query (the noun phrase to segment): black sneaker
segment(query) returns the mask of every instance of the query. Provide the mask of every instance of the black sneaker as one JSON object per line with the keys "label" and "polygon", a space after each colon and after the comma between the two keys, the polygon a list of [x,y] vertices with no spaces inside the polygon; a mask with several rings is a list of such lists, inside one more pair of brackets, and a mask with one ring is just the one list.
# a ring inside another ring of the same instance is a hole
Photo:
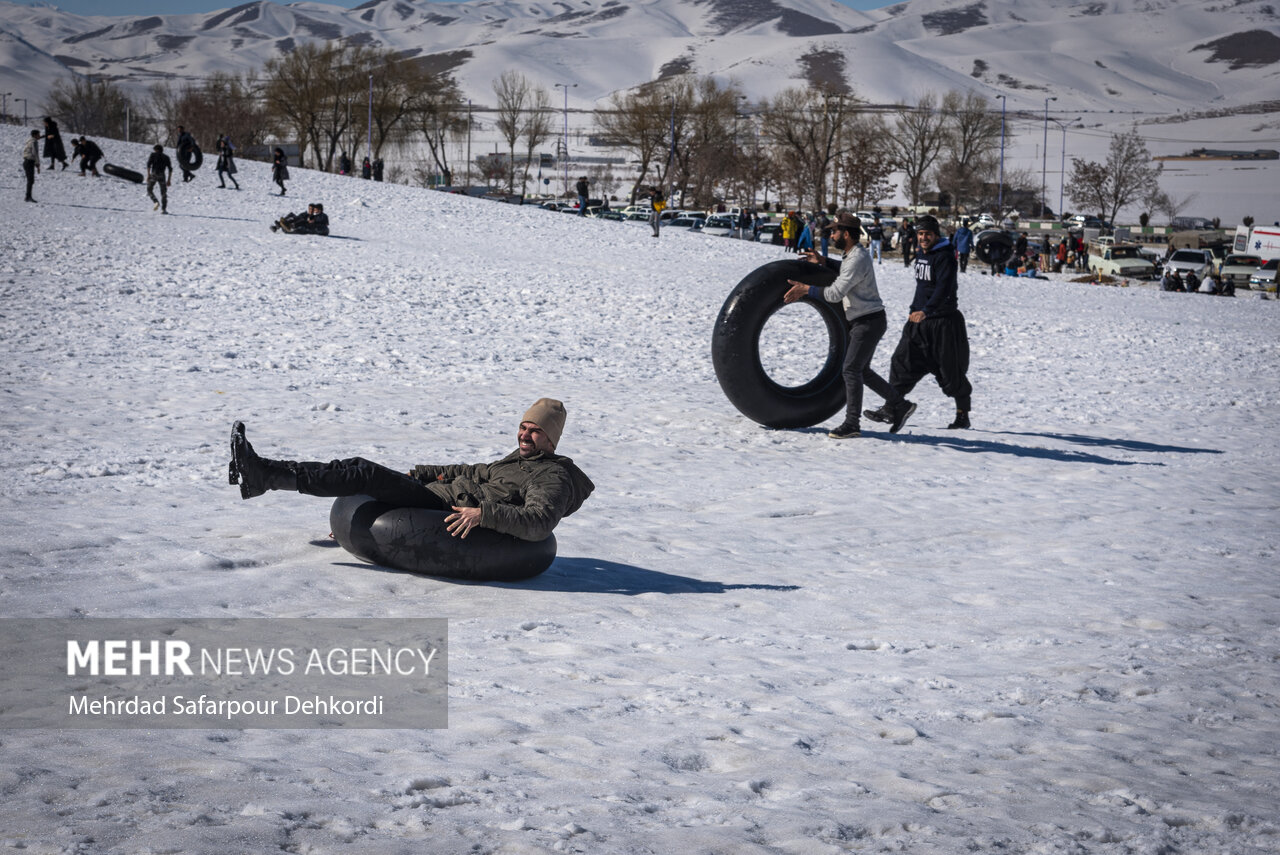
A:
{"label": "black sneaker", "polygon": [[844,423],[828,432],[827,436],[834,439],[850,439],[861,437],[860,427],[858,424]]}
{"label": "black sneaker", "polygon": [[888,424],[892,423],[893,417],[891,408],[886,404],[878,409],[872,410],[865,410],[863,414],[865,417],[873,421]]}
{"label": "black sneaker", "polygon": [[970,429],[970,420],[966,411],[957,410],[955,420],[946,427],[951,430],[960,429]]}
{"label": "black sneaker", "polygon": [[893,412],[893,418],[889,433],[897,434],[910,417],[916,410],[916,404],[905,400],[895,408]]}

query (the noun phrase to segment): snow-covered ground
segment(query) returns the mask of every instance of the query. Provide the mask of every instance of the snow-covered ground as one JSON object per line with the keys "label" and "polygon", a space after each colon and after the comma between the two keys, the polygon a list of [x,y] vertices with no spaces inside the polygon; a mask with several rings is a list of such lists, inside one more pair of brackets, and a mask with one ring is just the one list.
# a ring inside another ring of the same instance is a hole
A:
{"label": "snow-covered ground", "polygon": [[[726,294],[745,274],[780,254],[772,247],[589,220],[297,170],[286,199],[272,195],[265,165],[243,163],[240,192],[218,189],[212,171],[171,189],[170,217],[155,213],[136,184],[43,172],[28,206],[14,167],[0,175],[0,335],[4,343],[0,497],[0,615],[11,617],[442,617],[450,619],[450,728],[418,731],[7,731],[0,734],[0,848],[31,853],[839,853],[1273,853],[1280,848],[1280,633],[1277,567],[1280,304],[1246,292],[1232,299],[965,274],[960,285],[973,348],[974,430],[948,433],[949,403],[928,380],[914,392],[921,409],[897,438],[871,425],[861,441],[833,442],[822,429],[768,432],[739,416],[718,389],[708,356],[712,325]],[[279,492],[245,503],[225,480],[227,428],[242,417],[263,454],[314,459],[359,454],[391,464],[490,460],[513,449],[517,417],[541,395],[563,398],[570,416],[561,447],[596,481],[597,493],[558,529],[559,558],[547,573],[521,585],[467,585],[370,568],[327,543],[327,502]],[[803,305],[782,312],[766,337],[796,365],[816,357]],[[893,322],[875,364],[884,370],[913,287],[904,268],[889,261],[877,271]],[[331,238],[272,235],[268,222],[315,199],[334,219]],[[108,143],[108,159],[141,166],[146,148]],[[3,128],[0,149],[17,153],[22,131]]]}

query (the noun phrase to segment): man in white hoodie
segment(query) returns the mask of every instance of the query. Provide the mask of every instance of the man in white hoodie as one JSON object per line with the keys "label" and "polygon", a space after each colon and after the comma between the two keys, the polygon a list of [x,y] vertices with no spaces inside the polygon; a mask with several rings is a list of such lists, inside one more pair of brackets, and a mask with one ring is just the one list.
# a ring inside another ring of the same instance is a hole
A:
{"label": "man in white hoodie", "polygon": [[[789,289],[784,293],[784,302],[792,303],[805,298],[843,303],[849,327],[849,338],[842,373],[846,387],[846,414],[843,423],[829,432],[827,436],[837,439],[860,438],[860,422],[864,384],[886,400],[883,410],[892,414],[890,433],[897,433],[915,409],[915,405],[898,395],[888,383],[870,367],[877,346],[887,329],[886,312],[878,291],[873,264],[869,254],[860,244],[861,222],[849,212],[840,212],[828,228],[831,236],[831,246],[842,253],[838,276],[833,283],[825,288],[788,280]],[[835,267],[836,263],[811,250],[804,256],[808,262]]]}
{"label": "man in white hoodie", "polygon": [[32,193],[36,173],[40,171],[39,158],[39,146],[40,132],[32,129],[30,137],[23,149],[23,167],[26,178],[26,189],[25,202],[35,202]]}

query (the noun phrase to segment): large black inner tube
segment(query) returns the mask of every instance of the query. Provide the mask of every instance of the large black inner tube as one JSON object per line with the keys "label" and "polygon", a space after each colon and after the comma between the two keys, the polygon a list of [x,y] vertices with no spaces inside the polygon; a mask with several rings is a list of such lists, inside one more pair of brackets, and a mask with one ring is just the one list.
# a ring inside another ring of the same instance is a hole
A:
{"label": "large black inner tube", "polygon": [[103,165],[102,169],[105,174],[135,183],[143,183],[144,177],[141,173],[134,170],[119,166],[109,163]]}
{"label": "large black inner tube", "polygon": [[193,172],[199,169],[203,162],[203,154],[201,149],[197,145],[189,148],[183,149],[178,151],[178,159],[180,167],[185,171]]}
{"label": "large black inner tube", "polygon": [[1001,266],[1013,255],[1014,247],[1014,239],[1005,232],[998,230],[987,230],[979,233],[975,241],[976,255],[983,263],[992,265]]}
{"label": "large black inner tube", "polygon": [[527,541],[488,529],[474,528],[465,539],[451,536],[443,520],[450,513],[419,508],[398,507],[364,496],[337,498],[330,511],[330,526],[335,538],[344,549],[364,561],[413,573],[472,581],[517,581],[530,578],[544,572],[555,559],[557,546],[554,534],[541,541]]}
{"label": "large black inner tube", "polygon": [[760,335],[769,318],[782,308],[788,279],[823,287],[831,284],[837,274],[826,267],[793,258],[769,263],[748,274],[729,294],[717,318],[712,339],[712,358],[716,376],[728,400],[744,415],[763,426],[780,429],[806,427],[821,423],[845,407],[846,394],[841,370],[848,341],[848,325],[841,305],[805,297],[805,301],[816,307],[826,328],[828,344],[826,360],[816,376],[797,387],[784,386],[771,379],[763,365],[760,352]]}

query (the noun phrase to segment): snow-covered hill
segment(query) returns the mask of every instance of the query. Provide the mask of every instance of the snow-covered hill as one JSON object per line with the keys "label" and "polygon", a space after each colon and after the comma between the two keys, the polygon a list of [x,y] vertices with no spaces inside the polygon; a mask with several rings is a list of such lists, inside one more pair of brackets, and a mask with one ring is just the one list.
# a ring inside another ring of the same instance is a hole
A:
{"label": "snow-covered hill", "polygon": [[573,106],[589,107],[613,92],[684,70],[736,80],[755,99],[816,78],[842,81],[873,104],[915,100],[924,92],[976,86],[989,94],[1006,93],[1012,107],[1032,107],[1049,94],[1058,96],[1057,110],[1173,113],[1210,107],[1224,109],[1274,99],[1280,67],[1280,24],[1268,0],[1209,3],[1198,0],[1102,0],[1083,4],[1067,0],[915,0],[873,12],[858,12],[828,0],[481,0],[453,3],[377,0],[351,10],[311,2],[282,5],[262,0],[213,13],[125,18],[69,15],[56,10],[0,3],[0,86],[21,88],[39,102],[45,86],[66,70],[137,82],[166,78],[196,79],[214,70],[246,71],[306,41],[344,39],[401,51],[453,72],[467,95],[482,103],[491,98],[491,83],[503,69],[517,67],[543,85],[577,83],[570,95]]}
{"label": "snow-covered hill", "polygon": [[[819,430],[765,431],[740,416],[721,395],[708,357],[711,328],[726,294],[744,275],[781,254],[772,247],[568,216],[297,169],[282,200],[261,163],[243,162],[240,191],[219,189],[208,168],[171,191],[170,216],[154,213],[140,186],[59,171],[38,176],[35,205],[23,204],[17,169],[0,170],[0,617],[440,617],[449,619],[450,727],[446,730],[7,730],[0,733],[0,848],[22,853],[412,855],[515,853],[811,855],[864,852],[1132,855],[1277,852],[1280,713],[1277,554],[1280,550],[1280,303],[1245,293],[1234,299],[963,274],[959,289],[973,347],[974,430],[946,431],[951,403],[927,380],[912,393],[921,409],[896,438],[868,423],[864,439],[836,443]],[[329,544],[327,501],[277,492],[245,503],[226,480],[228,426],[242,417],[263,454],[325,459],[357,453],[393,466],[492,459],[513,449],[517,417],[540,395],[563,398],[570,414],[561,447],[596,481],[596,493],[557,529],[559,556],[547,573],[520,585],[463,585],[367,567]],[[785,383],[826,358],[826,340],[810,308],[783,309],[766,328],[767,362]],[[893,329],[874,362],[882,372],[914,289],[907,269],[890,259],[876,270]],[[323,201],[334,221],[330,238],[270,234],[267,223],[309,201]],[[140,167],[147,147],[103,140],[109,160]],[[23,129],[0,127],[0,151],[17,151]]]}

